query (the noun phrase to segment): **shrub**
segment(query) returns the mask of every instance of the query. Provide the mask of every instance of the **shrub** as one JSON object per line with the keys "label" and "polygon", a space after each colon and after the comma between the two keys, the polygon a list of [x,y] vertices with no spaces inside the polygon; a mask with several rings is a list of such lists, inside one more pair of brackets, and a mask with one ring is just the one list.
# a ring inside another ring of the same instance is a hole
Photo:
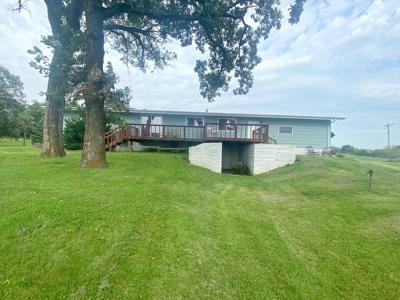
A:
{"label": "shrub", "polygon": [[233,169],[234,174],[243,175],[249,175],[250,173],[248,166],[241,161],[238,161],[234,164]]}
{"label": "shrub", "polygon": [[347,153],[354,154],[354,153],[356,149],[357,148],[352,147],[354,146],[349,145],[345,145],[341,147],[340,151],[344,153]]}
{"label": "shrub", "polygon": [[83,118],[82,118],[78,116],[73,116],[73,117],[66,119],[65,123],[64,134],[65,144],[65,148],[69,150],[79,150],[83,148],[83,143],[84,129],[85,127]]}
{"label": "shrub", "polygon": [[142,152],[160,152],[159,148],[156,146],[144,146],[141,151]]}
{"label": "shrub", "polygon": [[370,156],[371,152],[365,149],[355,149],[354,152],[354,154],[362,156]]}
{"label": "shrub", "polygon": [[336,147],[330,147],[329,152],[331,155],[335,155],[341,151],[341,149]]}

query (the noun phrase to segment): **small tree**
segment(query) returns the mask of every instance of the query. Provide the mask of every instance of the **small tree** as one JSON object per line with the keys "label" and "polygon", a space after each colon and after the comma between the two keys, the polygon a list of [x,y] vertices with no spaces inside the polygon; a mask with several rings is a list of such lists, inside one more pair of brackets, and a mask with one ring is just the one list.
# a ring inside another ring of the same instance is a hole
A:
{"label": "small tree", "polygon": [[23,139],[23,145],[26,146],[26,139],[30,138],[33,144],[42,144],[43,130],[44,104],[36,102],[32,103],[34,104],[29,104],[25,105],[24,109],[18,115],[18,122],[20,131],[20,135]]}
{"label": "small tree", "polygon": [[31,125],[28,129],[28,134],[31,140],[32,144],[42,144],[43,138],[43,129],[44,115],[45,103],[34,102],[33,103],[27,106],[26,109],[27,113],[30,117],[32,121]]}
{"label": "small tree", "polygon": [[43,141],[43,119],[40,119],[42,120],[38,123],[34,123],[32,130],[30,134],[31,141],[33,145],[41,145]]}
{"label": "small tree", "polygon": [[65,144],[65,148],[71,150],[77,150],[82,149],[83,145],[84,125],[85,127],[84,118],[81,116],[77,115],[72,117],[65,120],[65,127],[64,132]]}
{"label": "small tree", "polygon": [[33,119],[29,114],[29,113],[26,108],[22,111],[22,112],[18,114],[18,119],[20,130],[20,135],[22,135],[23,141],[23,146],[27,145],[26,144],[26,139],[28,138],[30,129],[33,125]]}

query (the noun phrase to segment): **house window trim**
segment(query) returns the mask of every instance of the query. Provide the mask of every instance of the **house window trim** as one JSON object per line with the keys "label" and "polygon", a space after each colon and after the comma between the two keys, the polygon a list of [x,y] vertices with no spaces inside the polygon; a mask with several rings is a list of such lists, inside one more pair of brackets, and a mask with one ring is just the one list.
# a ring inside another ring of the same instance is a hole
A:
{"label": "house window trim", "polygon": [[[279,125],[278,128],[278,134],[281,134],[288,135],[286,134],[293,135],[294,130],[294,126],[292,125]],[[281,127],[289,127],[291,128],[291,132],[289,133],[284,133],[280,132]]]}
{"label": "house window trim", "polygon": [[219,131],[235,131],[235,129],[219,129],[220,127],[220,121],[221,119],[230,120],[234,120],[235,123],[234,124],[235,128],[237,125],[237,120],[236,118],[224,117],[220,117],[222,118],[217,118],[217,125],[218,123],[217,127]]}
{"label": "house window trim", "polygon": [[146,123],[142,123],[142,117],[151,117],[151,121],[157,117],[160,117],[161,119],[161,124],[155,124],[151,123],[151,125],[159,126],[164,125],[164,119],[163,115],[159,114],[140,114],[139,117],[139,123],[146,126],[147,122]]}
{"label": "house window trim", "polygon": [[[204,127],[205,125],[205,118],[203,117],[190,116],[186,116],[185,119],[185,126],[201,127]],[[188,122],[188,118],[201,119],[202,119],[203,125],[199,126],[193,125],[186,125],[188,124],[187,120]]]}

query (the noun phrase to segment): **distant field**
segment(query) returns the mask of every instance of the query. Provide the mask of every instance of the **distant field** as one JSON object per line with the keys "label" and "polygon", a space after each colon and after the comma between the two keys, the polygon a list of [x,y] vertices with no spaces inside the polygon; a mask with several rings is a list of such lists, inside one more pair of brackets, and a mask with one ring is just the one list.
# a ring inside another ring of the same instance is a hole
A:
{"label": "distant field", "polygon": [[[19,146],[16,142],[0,141],[0,299],[132,299],[137,298],[166,299],[270,299],[398,299],[400,294],[400,162],[354,157],[334,158],[302,157],[298,163],[261,176],[249,177],[216,174],[188,164],[184,155],[161,153],[108,153],[109,168],[100,170],[78,168],[80,151],[69,152],[65,159],[45,159],[38,157],[39,149]],[[369,193],[366,171],[374,169],[373,188]]]}

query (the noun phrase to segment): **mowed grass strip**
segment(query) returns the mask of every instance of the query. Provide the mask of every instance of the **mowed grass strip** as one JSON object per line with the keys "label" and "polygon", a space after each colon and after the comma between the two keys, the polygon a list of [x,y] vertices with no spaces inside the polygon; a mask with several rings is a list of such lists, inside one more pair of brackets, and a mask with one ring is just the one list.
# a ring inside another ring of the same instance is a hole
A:
{"label": "mowed grass strip", "polygon": [[[109,168],[98,170],[79,168],[80,151],[69,152],[67,157],[56,159],[40,159],[38,150],[2,140],[0,149],[0,298],[9,299],[125,299],[129,298],[256,299],[274,298],[287,299],[336,299],[340,298],[363,299],[396,299],[400,293],[400,162],[356,157],[332,158],[302,157],[298,163],[260,176],[248,177],[216,174],[188,164],[185,155],[158,153],[108,153]],[[372,192],[368,192],[368,178],[366,171],[374,169]]]}

